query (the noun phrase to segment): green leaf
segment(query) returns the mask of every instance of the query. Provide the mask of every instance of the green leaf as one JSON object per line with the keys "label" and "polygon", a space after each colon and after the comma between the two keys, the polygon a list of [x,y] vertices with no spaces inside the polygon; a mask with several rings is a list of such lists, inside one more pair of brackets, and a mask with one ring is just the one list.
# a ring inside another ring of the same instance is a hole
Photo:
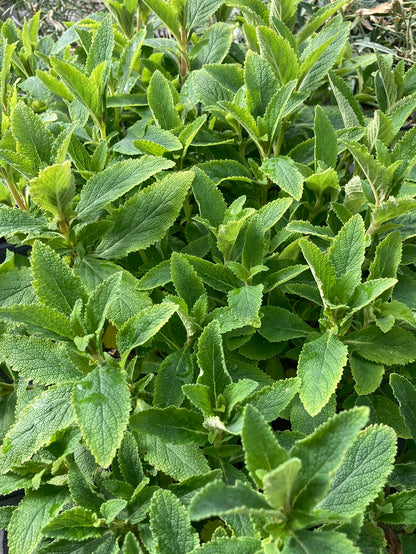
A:
{"label": "green leaf", "polygon": [[75,275],[59,255],[54,252],[49,246],[45,245],[39,241],[36,241],[33,247],[31,261],[32,274],[34,278],[33,285],[36,295],[40,301],[51,308],[55,309],[67,316],[70,316],[76,302],[80,297],[85,303],[86,299],[86,293],[79,277]]}
{"label": "green leaf", "polygon": [[390,179],[385,167],[372,156],[364,146],[362,146],[355,142],[343,140],[344,145],[349,149],[355,160],[363,172],[370,185],[376,200],[377,205],[381,201],[387,198],[391,186]]}
{"label": "green leaf", "polygon": [[255,286],[247,286],[232,290],[227,295],[229,307],[220,312],[218,316],[221,332],[226,332],[233,329],[249,325],[256,327],[260,327],[259,311],[261,306],[263,285],[257,285]]}
{"label": "green leaf", "polygon": [[245,59],[245,73],[246,105],[253,117],[263,116],[278,84],[278,82],[269,64],[261,57],[257,54],[249,50]]}
{"label": "green leaf", "polygon": [[[313,416],[319,413],[334,392],[341,377],[343,368],[347,361],[347,348],[332,332],[328,330],[320,337],[313,341],[305,343],[299,358],[298,369],[298,375],[301,379],[300,396],[302,402],[309,414]],[[319,380],[320,386],[315,386]]]}
{"label": "green leaf", "polygon": [[208,221],[215,227],[219,227],[223,221],[226,209],[226,204],[221,193],[213,182],[203,171],[196,167],[192,167],[192,171],[195,173],[195,177],[192,183],[192,188],[194,195],[199,207],[200,216]]}
{"label": "green leaf", "polygon": [[247,537],[234,537],[228,538],[222,537],[213,539],[192,551],[195,554],[255,554],[261,548],[261,544],[258,539]]}
{"label": "green leaf", "polygon": [[331,21],[321,32],[311,39],[309,43],[302,53],[301,58],[301,65],[299,70],[302,80],[299,90],[314,90],[317,84],[321,82],[323,78],[336,62],[343,48],[348,37],[349,26],[341,23],[339,16]]}
{"label": "green leaf", "polygon": [[162,286],[171,281],[171,277],[170,260],[165,260],[154,266],[141,278],[136,286],[140,290],[151,290],[160,286]]}
{"label": "green leaf", "polygon": [[120,554],[142,554],[143,552],[140,547],[138,540],[135,536],[130,530],[126,535],[124,539],[123,546],[120,552]]}
{"label": "green leaf", "polygon": [[182,385],[191,382],[193,375],[193,370],[191,358],[189,353],[185,347],[172,353],[167,356],[160,365],[155,380],[154,403],[155,407],[168,407],[169,405],[180,406],[184,397],[182,390]]}
{"label": "green leaf", "polygon": [[30,554],[35,551],[42,538],[42,529],[47,524],[69,499],[66,490],[61,487],[56,487],[49,485],[45,485],[38,490],[28,492],[20,503],[18,507],[13,514],[8,529],[8,544],[10,554],[18,554],[23,552]]}
{"label": "green leaf", "polygon": [[49,163],[52,146],[52,140],[51,136],[37,114],[36,114],[27,106],[23,102],[19,102],[14,109],[11,116],[12,131],[14,138],[18,141],[19,147],[19,153],[28,157],[38,168],[41,162]]}
{"label": "green leaf", "polygon": [[298,315],[283,308],[272,306],[267,306],[262,309],[263,316],[261,320],[261,327],[258,332],[270,342],[280,342],[300,337],[304,337],[313,332],[313,329],[308,326]]}
{"label": "green leaf", "polygon": [[29,268],[25,267],[20,267],[18,268],[13,268],[4,273],[0,273],[0,307],[10,307],[16,304],[29,304],[37,302],[32,286],[32,276]]}
{"label": "green leaf", "polygon": [[264,493],[268,503],[277,510],[283,509],[286,511],[290,511],[290,504],[297,482],[299,473],[301,469],[301,461],[297,458],[291,458],[284,462],[278,467],[264,475],[263,481],[264,483]]}
{"label": "green leaf", "polygon": [[43,305],[33,304],[25,305],[21,304],[8,307],[0,308],[0,320],[4,320],[16,323],[20,323],[25,325],[33,332],[37,333],[42,336],[48,338],[59,338],[63,337],[71,339],[74,337],[70,327],[70,320],[58,311]]}
{"label": "green leaf", "polygon": [[363,221],[360,215],[356,214],[343,226],[341,230],[335,238],[328,252],[329,260],[333,266],[337,277],[341,277],[347,273],[349,273],[351,281],[355,284],[350,286],[353,288],[361,281],[361,266],[364,260],[365,244],[365,230]]}
{"label": "green leaf", "polygon": [[399,364],[404,365],[413,361],[416,359],[416,338],[411,332],[399,327],[394,327],[389,331],[385,333],[375,326],[370,326],[345,336],[344,342],[349,346],[350,351],[356,352],[364,358],[374,362],[388,365]]}
{"label": "green leaf", "polygon": [[284,117],[288,115],[293,111],[301,104],[305,97],[302,93],[292,93],[296,85],[296,81],[292,80],[280,88],[272,97],[267,107],[264,117],[268,130],[268,134],[269,144],[272,145],[276,138],[276,135],[281,128],[281,124]]}
{"label": "green leaf", "polygon": [[256,29],[257,37],[262,57],[268,62],[274,71],[282,86],[298,77],[299,67],[298,56],[288,41],[276,33],[273,29],[263,26],[258,26]]}
{"label": "green leaf", "polygon": [[349,361],[351,368],[351,372],[355,382],[355,389],[358,395],[366,395],[372,393],[380,386],[382,378],[384,374],[384,366],[376,363],[365,360],[359,356],[352,354],[349,357]]}
{"label": "green leaf", "polygon": [[192,30],[193,30],[201,25],[207,21],[222,4],[224,0],[188,0],[186,3],[186,7],[185,12],[186,16],[186,24],[188,31],[188,35],[190,35]]}
{"label": "green leaf", "polygon": [[117,336],[117,346],[121,354],[124,362],[132,349],[143,344],[153,337],[167,322],[178,309],[178,305],[171,302],[166,302],[161,304],[146,308],[128,320],[121,328]]}
{"label": "green leaf", "polygon": [[5,437],[0,455],[0,471],[4,473],[9,471],[12,466],[20,464],[26,461],[43,446],[49,444],[58,431],[67,427],[73,422],[75,415],[69,400],[72,389],[68,384],[44,391],[41,395],[34,398],[21,412],[14,425],[10,428]]}
{"label": "green leaf", "polygon": [[171,406],[163,409],[155,408],[150,408],[132,415],[130,422],[132,429],[139,433],[144,433],[160,437],[163,441],[175,444],[185,444],[190,443],[205,444],[207,436],[207,432],[202,428],[203,419],[201,414],[184,408],[178,408]]}
{"label": "green leaf", "polygon": [[144,459],[158,470],[178,481],[182,481],[197,475],[206,475],[210,470],[207,460],[202,451],[197,444],[172,444],[163,440],[156,436],[144,435],[142,434],[138,436],[139,447]]}
{"label": "green leaf", "polygon": [[[357,439],[348,451],[341,466],[336,473],[330,489],[324,500],[317,507],[348,517],[363,510],[376,496],[386,481],[388,476],[392,470],[396,449],[396,435],[391,428],[381,425],[375,425],[367,428],[359,434]],[[350,494],[352,489],[355,494]]]}
{"label": "green leaf", "polygon": [[53,165],[40,172],[38,177],[32,180],[30,184],[30,194],[35,203],[44,211],[49,212],[59,220],[65,220],[72,215],[72,202],[75,192],[75,186],[73,178],[71,174],[70,161],[65,163]]}
{"label": "green leaf", "polygon": [[216,263],[216,264],[195,256],[186,255],[187,260],[190,262],[203,282],[214,289],[223,292],[228,292],[232,289],[237,288],[242,284],[235,276],[231,270],[222,264]]}
{"label": "green leaf", "polygon": [[231,102],[218,102],[219,106],[223,108],[227,112],[245,129],[257,146],[260,152],[262,152],[262,148],[259,142],[259,132],[254,118],[248,110],[248,109]]}
{"label": "green leaf", "polygon": [[46,219],[35,217],[27,212],[17,208],[13,208],[2,206],[0,209],[0,232],[2,236],[9,238],[15,234],[20,233],[41,233],[46,226]]}
{"label": "green leaf", "polygon": [[360,429],[367,423],[369,410],[365,408],[355,408],[350,410],[339,413],[317,428],[314,433],[296,443],[290,452],[290,457],[300,458],[302,465],[302,470],[299,475],[298,490],[295,501],[295,507],[301,509],[309,509],[313,507],[322,499],[329,488],[332,473],[341,465],[347,450],[354,442]]}
{"label": "green leaf", "polygon": [[114,39],[114,35],[112,27],[112,19],[110,15],[107,15],[98,26],[94,34],[88,54],[86,64],[86,72],[90,75],[94,69],[102,63],[105,62],[110,66],[112,54],[115,42]]}
{"label": "green leaf", "polygon": [[332,530],[329,531],[325,530],[317,532],[298,529],[294,533],[285,544],[281,554],[319,554],[323,552],[326,554],[338,554],[341,552],[344,554],[359,554],[360,550],[343,534]]}
{"label": "green leaf", "polygon": [[130,395],[127,384],[121,374],[111,367],[99,366],[80,381],[73,391],[72,400],[76,417],[86,444],[94,456],[97,463],[103,467],[107,467],[111,462],[120,444],[129,419]]}
{"label": "green leaf", "polygon": [[315,244],[304,239],[299,242],[302,252],[309,266],[313,276],[316,282],[322,299],[325,305],[332,300],[333,293],[336,283],[336,277],[335,270],[327,255],[322,252]]}
{"label": "green leaf", "polygon": [[143,469],[138,450],[136,441],[134,438],[133,434],[128,431],[124,433],[122,442],[119,449],[117,459],[122,475],[126,481],[135,487],[137,487],[143,478]]}
{"label": "green leaf", "polygon": [[333,72],[331,71],[328,73],[331,86],[333,92],[340,110],[343,121],[346,128],[351,127],[358,127],[364,125],[364,118],[361,106],[356,99],[347,84]]}
{"label": "green leaf", "polygon": [[288,456],[285,450],[279,444],[270,427],[257,409],[248,403],[244,410],[244,418],[241,436],[243,446],[245,454],[245,464],[254,482],[261,488],[263,487],[263,478],[262,473],[271,471],[287,460]]}
{"label": "green leaf", "polygon": [[157,16],[172,32],[179,41],[180,31],[179,21],[174,9],[174,8],[162,0],[146,0],[145,3]]}
{"label": "green leaf", "polygon": [[314,12],[312,16],[308,19],[306,23],[299,31],[296,37],[297,44],[301,44],[303,42],[309,37],[318,29],[325,24],[326,21],[349,1],[347,0],[339,0],[328,5],[325,5],[319,9]]}
{"label": "green leaf", "polygon": [[177,172],[146,188],[135,195],[123,206],[111,214],[110,219],[113,223],[113,227],[104,236],[96,251],[97,255],[103,258],[120,258],[135,250],[144,249],[161,239],[166,233],[177,217],[194,176],[192,172]]}
{"label": "green leaf", "polygon": [[224,22],[217,22],[210,26],[193,48],[189,54],[192,69],[200,69],[209,64],[220,64],[227,55],[233,40],[232,27]]}
{"label": "green leaf", "polygon": [[416,522],[416,493],[415,489],[410,491],[405,491],[394,494],[387,497],[385,507],[384,505],[385,512],[378,517],[378,520],[386,523],[404,525],[414,525]]}
{"label": "green leaf", "polygon": [[349,303],[352,309],[350,313],[358,310],[367,305],[386,291],[391,289],[397,283],[397,279],[391,279],[386,278],[382,279],[374,279],[358,285],[352,298]]}
{"label": "green leaf", "polygon": [[157,550],[167,554],[173,554],[189,552],[199,545],[199,539],[197,533],[192,527],[185,508],[174,494],[168,490],[159,489],[153,496],[151,501],[150,518],[150,526]]}
{"label": "green leaf", "polygon": [[399,404],[400,410],[405,422],[411,433],[414,441],[416,441],[416,416],[414,408],[416,399],[416,389],[410,381],[401,375],[392,373],[390,376],[390,385]]}
{"label": "green leaf", "polygon": [[402,240],[399,231],[395,231],[390,233],[378,244],[373,262],[370,264],[369,273],[369,279],[390,278],[396,278],[399,265],[401,260],[402,252]]}
{"label": "green leaf", "polygon": [[[50,60],[52,66],[74,97],[86,107],[95,118],[101,117],[102,107],[102,101],[99,87],[95,87],[91,75],[89,78],[77,68],[66,61],[51,57]],[[104,66],[97,66],[94,71],[98,69]]]}
{"label": "green leaf", "polygon": [[84,320],[84,325],[87,333],[100,333],[107,317],[111,304],[117,297],[119,293],[122,277],[121,271],[117,273],[114,273],[100,283],[89,296],[88,300],[85,307]]}
{"label": "green leaf", "polygon": [[269,202],[259,210],[258,210],[256,214],[260,219],[262,223],[263,231],[265,232],[273,227],[283,216],[285,212],[289,209],[293,202],[292,198],[278,198],[280,199],[273,200]]}
{"label": "green leaf", "polygon": [[262,495],[252,489],[249,485],[238,480],[234,486],[227,485],[219,479],[206,486],[194,496],[189,507],[189,511],[190,519],[198,521],[218,515],[255,513],[272,510]]}
{"label": "green leaf", "polygon": [[153,74],[150,80],[147,93],[148,97],[149,106],[152,112],[154,118],[161,128],[166,130],[173,129],[181,125],[181,121],[177,112],[174,106],[173,98],[169,83],[160,71],[156,70]]}
{"label": "green leaf", "polygon": [[171,273],[173,282],[177,293],[187,304],[190,311],[195,303],[201,295],[206,294],[202,281],[198,276],[192,266],[183,255],[173,252],[171,259]]}
{"label": "green leaf", "polygon": [[111,523],[116,517],[127,505],[127,501],[122,499],[114,498],[116,499],[111,499],[103,503],[100,508],[101,513],[105,519],[107,523]]}
{"label": "green leaf", "polygon": [[278,156],[264,161],[260,169],[277,185],[291,196],[297,200],[300,200],[302,195],[304,178],[294,163],[290,158],[283,156]]}
{"label": "green leaf", "polygon": [[77,220],[89,220],[96,215],[106,206],[155,174],[170,168],[174,165],[171,161],[165,159],[152,156],[144,156],[139,159],[132,159],[119,162],[96,174],[84,185],[81,191],[80,200],[77,206]]}
{"label": "green leaf", "polygon": [[210,324],[206,326],[199,339],[198,344],[198,352],[197,356],[200,373],[197,383],[209,386],[212,405],[216,407],[219,399],[219,395],[224,391],[225,387],[231,383],[231,377],[226,369],[219,324],[215,319]]}
{"label": "green leaf", "polygon": [[79,380],[85,375],[76,368],[71,358],[68,347],[63,343],[49,341],[32,336],[23,336],[3,334],[0,338],[0,345],[3,359],[16,371],[27,379],[32,380],[36,383],[45,385],[70,383]]}
{"label": "green leaf", "polygon": [[100,523],[96,514],[83,508],[78,507],[74,507],[56,516],[44,527],[42,531],[45,536],[58,539],[60,538],[80,541],[86,538],[100,537],[103,533],[104,529],[100,528]]}
{"label": "green leaf", "polygon": [[[288,405],[299,389],[299,382],[298,378],[291,378],[275,381],[271,386],[265,386],[252,394],[243,402],[243,406],[250,404],[260,412],[267,422],[273,421],[278,418],[280,414]],[[228,430],[235,434],[241,433],[243,422],[242,414],[237,412],[235,419],[227,426]]]}
{"label": "green leaf", "polygon": [[318,105],[315,110],[314,128],[315,136],[315,147],[314,152],[315,164],[315,168],[317,168],[319,162],[323,162],[328,167],[334,168],[336,164],[338,152],[337,137],[328,117],[323,109]]}

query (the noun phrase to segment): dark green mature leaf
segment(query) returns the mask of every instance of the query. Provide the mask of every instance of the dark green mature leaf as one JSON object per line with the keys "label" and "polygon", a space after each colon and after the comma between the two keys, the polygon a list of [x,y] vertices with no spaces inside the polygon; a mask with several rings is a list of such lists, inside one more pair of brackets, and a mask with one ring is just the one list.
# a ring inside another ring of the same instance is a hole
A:
{"label": "dark green mature leaf", "polygon": [[123,434],[129,420],[130,394],[127,384],[122,375],[112,368],[103,366],[99,366],[85,377],[74,387],[72,398],[74,410],[86,444],[91,451],[99,465],[106,467],[110,464],[121,442]]}
{"label": "dark green mature leaf", "polygon": [[204,444],[207,437],[207,432],[202,428],[203,419],[201,414],[184,408],[178,408],[171,406],[163,409],[151,408],[133,414],[130,420],[130,424],[133,430],[139,433],[145,433],[158,436],[163,440],[175,444],[182,444],[191,443]]}
{"label": "dark green mature leaf", "polygon": [[325,163],[327,167],[335,167],[336,164],[338,151],[336,134],[324,110],[319,106],[317,106],[315,112],[314,128],[315,134],[315,167],[320,162]]}
{"label": "dark green mature leaf", "polygon": [[403,376],[394,373],[390,375],[390,385],[396,398],[399,403],[400,410],[405,422],[411,433],[414,441],[416,441],[416,419],[414,407],[416,400],[416,389],[412,383]]}
{"label": "dark green mature leaf", "polygon": [[413,333],[402,328],[394,327],[389,331],[384,334],[377,326],[370,326],[349,334],[345,337],[344,342],[348,345],[350,350],[359,354],[364,358],[371,361],[388,365],[399,364],[404,365],[413,361],[416,359],[416,339]]}
{"label": "dark green mature leaf", "polygon": [[162,552],[169,554],[185,553],[189,552],[199,545],[199,540],[196,532],[192,527],[185,508],[174,494],[168,490],[159,489],[153,496],[151,501],[150,518],[150,526],[157,549]]}
{"label": "dark green mature leaf", "polygon": [[260,334],[266,338],[269,342],[278,342],[300,337],[306,336],[313,331],[301,318],[294,313],[282,308],[274,306],[267,306],[262,309],[263,316],[261,320],[261,327],[259,330]]}
{"label": "dark green mature leaf", "polygon": [[96,251],[97,255],[103,258],[120,258],[132,251],[146,248],[161,239],[166,233],[177,217],[194,176],[191,172],[179,172],[169,176],[139,192],[110,216],[113,226],[104,236]]}
{"label": "dark green mature leaf", "polygon": [[409,525],[414,525],[416,521],[416,493],[415,489],[410,491],[405,491],[390,495],[386,501],[386,512],[381,514],[379,518],[380,521],[392,524]]}

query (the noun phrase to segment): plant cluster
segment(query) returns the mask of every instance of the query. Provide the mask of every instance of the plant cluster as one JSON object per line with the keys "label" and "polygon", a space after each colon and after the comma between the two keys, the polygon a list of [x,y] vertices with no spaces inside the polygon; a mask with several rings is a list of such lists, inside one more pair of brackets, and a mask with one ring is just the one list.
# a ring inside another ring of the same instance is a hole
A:
{"label": "plant cluster", "polygon": [[[353,57],[349,42],[350,26],[340,14],[347,0],[337,0],[306,15],[295,0],[143,0],[111,0],[108,15],[101,12],[70,26],[57,40],[38,36],[39,12],[20,29],[9,19],[1,25],[0,56],[1,135],[0,140],[0,234],[15,244],[32,247],[28,258],[10,252],[0,268],[0,360],[7,379],[0,383],[0,494],[26,489],[19,507],[0,507],[0,524],[8,530],[10,553],[111,553],[320,554],[382,553],[395,542],[408,554],[416,550],[416,389],[413,383],[416,367],[416,130],[410,117],[416,108],[416,68],[377,52]],[[352,95],[351,84],[359,83],[360,95]]]}

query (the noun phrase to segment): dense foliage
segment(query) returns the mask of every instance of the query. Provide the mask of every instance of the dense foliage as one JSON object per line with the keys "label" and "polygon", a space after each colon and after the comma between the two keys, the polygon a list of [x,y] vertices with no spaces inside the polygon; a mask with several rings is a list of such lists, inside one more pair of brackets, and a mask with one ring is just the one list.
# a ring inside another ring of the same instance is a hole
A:
{"label": "dense foliage", "polygon": [[408,554],[416,550],[416,418],[415,414],[416,198],[416,68],[378,52],[354,56],[349,42],[350,24],[341,16],[346,0],[338,0],[309,14],[294,0],[169,0],[114,0],[106,2],[111,14],[99,13],[69,27],[57,40],[38,36],[39,13],[18,29],[10,19],[2,23],[0,43],[0,96],[2,100],[0,151],[0,234],[14,244],[31,246],[28,258],[10,252],[0,268],[0,359],[7,378],[0,385],[0,495],[24,488],[26,495],[18,507],[0,507],[0,525],[8,529],[10,554],[53,553],[267,553],[377,554],[399,546]]}

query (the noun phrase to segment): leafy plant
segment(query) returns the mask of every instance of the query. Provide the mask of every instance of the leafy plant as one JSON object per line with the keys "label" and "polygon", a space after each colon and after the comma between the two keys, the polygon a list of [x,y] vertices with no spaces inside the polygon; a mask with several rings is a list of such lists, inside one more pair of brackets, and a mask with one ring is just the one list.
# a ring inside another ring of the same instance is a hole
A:
{"label": "leafy plant", "polygon": [[[4,378],[0,385],[0,494],[26,489],[19,507],[0,507],[0,524],[8,530],[10,552],[163,553],[385,552],[392,537],[411,553],[415,520],[415,434],[413,370],[416,362],[415,311],[416,134],[412,118],[416,105],[415,69],[386,55],[350,55],[350,25],[342,18],[343,0],[324,5],[305,16],[305,6],[298,2],[125,0],[106,2],[110,14],[100,12],[69,26],[58,40],[38,36],[39,13],[20,29],[9,19],[2,24],[0,43],[0,93],[2,100],[0,148],[0,233],[10,242],[31,247],[28,258],[10,252],[0,267],[0,353]],[[349,82],[358,79],[361,93],[354,97]]]}

